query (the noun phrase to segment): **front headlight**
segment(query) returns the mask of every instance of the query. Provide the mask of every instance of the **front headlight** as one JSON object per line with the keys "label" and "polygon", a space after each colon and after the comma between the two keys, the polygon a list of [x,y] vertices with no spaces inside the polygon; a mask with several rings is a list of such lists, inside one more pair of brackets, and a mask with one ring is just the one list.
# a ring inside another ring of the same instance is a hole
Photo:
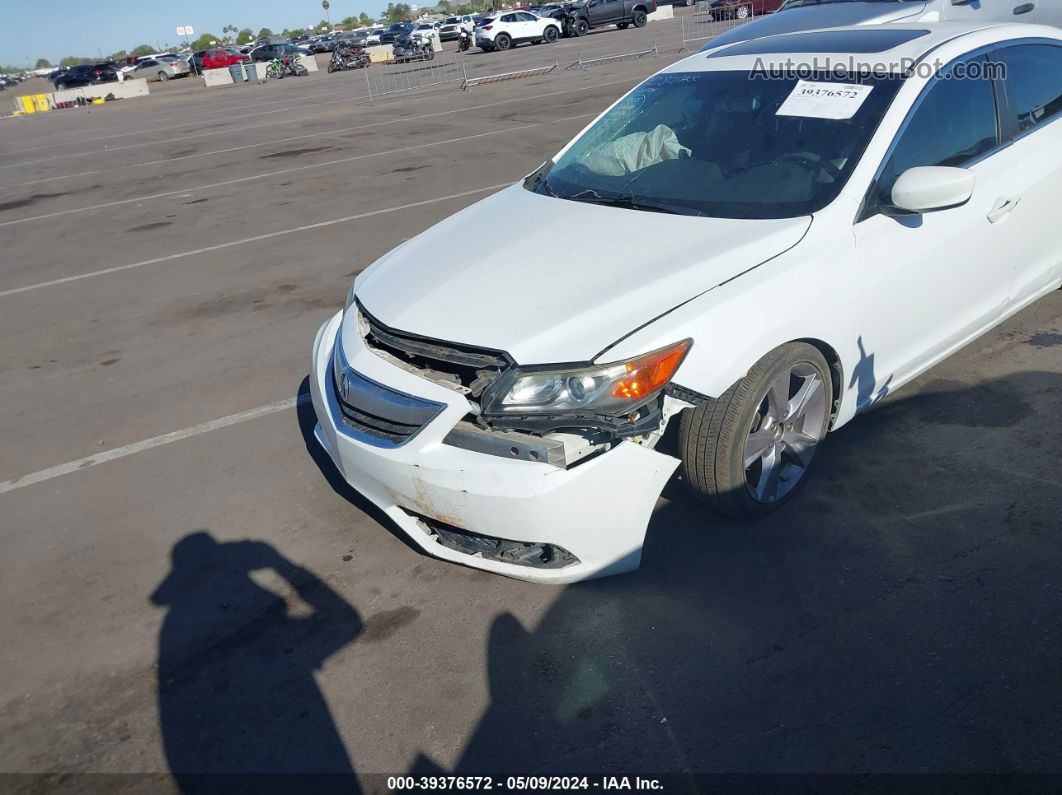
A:
{"label": "front headlight", "polygon": [[688,339],[627,361],[585,367],[532,370],[513,368],[493,384],[484,398],[484,414],[515,415],[573,413],[590,413],[617,416],[626,415],[645,404],[660,392],[672,378],[692,345],[692,340]]}

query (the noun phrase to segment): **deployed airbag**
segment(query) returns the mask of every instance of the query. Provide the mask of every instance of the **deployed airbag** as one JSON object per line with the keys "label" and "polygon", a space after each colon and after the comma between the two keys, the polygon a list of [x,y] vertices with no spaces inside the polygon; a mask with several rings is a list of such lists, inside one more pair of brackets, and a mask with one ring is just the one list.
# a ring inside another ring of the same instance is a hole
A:
{"label": "deployed airbag", "polygon": [[585,165],[597,174],[609,176],[623,176],[665,161],[691,157],[691,150],[681,145],[674,131],[661,123],[651,131],[633,133],[623,136],[593,150],[586,158]]}

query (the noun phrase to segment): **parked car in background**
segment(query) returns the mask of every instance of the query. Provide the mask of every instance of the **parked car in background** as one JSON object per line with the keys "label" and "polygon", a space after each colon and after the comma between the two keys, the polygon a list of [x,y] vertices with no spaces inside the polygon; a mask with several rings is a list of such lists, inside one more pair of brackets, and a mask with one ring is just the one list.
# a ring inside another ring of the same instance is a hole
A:
{"label": "parked car in background", "polygon": [[207,69],[224,68],[250,60],[250,56],[237,52],[232,52],[223,48],[205,49],[201,62],[202,64],[201,69]]}
{"label": "parked car in background", "polygon": [[840,26],[923,21],[988,22],[1019,22],[1045,24],[1062,28],[1062,2],[1055,0],[1034,3],[1021,0],[992,0],[984,2],[955,2],[951,0],[787,0],[775,13],[751,21],[714,37],[701,49],[705,50],[765,36]]}
{"label": "parked car in background", "polygon": [[622,30],[632,25],[637,28],[643,27],[648,22],[648,15],[654,12],[657,7],[656,0],[585,0],[566,6],[563,10],[563,31],[566,35],[583,36],[592,29],[607,25],[614,24]]}
{"label": "parked car in background", "polygon": [[331,52],[334,48],[336,40],[335,36],[331,34],[327,34],[310,40],[302,46],[310,50],[315,53]]}
{"label": "parked car in background", "polygon": [[546,17],[540,17],[528,11],[513,11],[486,18],[475,29],[475,45],[485,52],[497,50],[504,51],[521,43],[528,42],[537,43],[541,42],[552,43],[558,40],[561,34],[561,26],[556,20]]}
{"label": "parked car in background", "polygon": [[449,41],[458,39],[461,27],[470,32],[472,32],[475,25],[475,21],[471,15],[463,15],[449,17],[442,22],[439,28],[440,41]]}
{"label": "parked car in background", "polygon": [[263,45],[252,50],[250,54],[250,59],[256,62],[266,62],[281,57],[294,55],[299,57],[313,55],[313,53],[309,48],[301,47],[288,43],[274,43]]}
{"label": "parked car in background", "polygon": [[381,44],[380,38],[386,29],[382,27],[374,27],[364,32],[365,38],[365,46],[373,46]]}
{"label": "parked car in background", "polygon": [[163,81],[174,78],[187,76],[192,71],[188,63],[175,57],[171,59],[164,58],[154,59],[148,59],[141,61],[125,73],[125,79],[133,79],[142,78],[151,81]]}
{"label": "parked car in background", "polygon": [[406,33],[410,33],[415,27],[414,23],[408,22],[401,22],[390,25],[380,36],[380,44],[394,44],[399,36]]}
{"label": "parked car in background", "polygon": [[[784,0],[713,0],[709,6],[709,11],[714,19],[718,20],[729,19],[737,19],[742,20],[761,16],[775,12],[782,6]],[[882,3],[885,0],[877,0]]]}
{"label": "parked car in background", "polygon": [[57,73],[53,81],[56,90],[93,85],[101,83],[119,81],[117,71],[109,64],[102,63],[96,64],[71,66]]}

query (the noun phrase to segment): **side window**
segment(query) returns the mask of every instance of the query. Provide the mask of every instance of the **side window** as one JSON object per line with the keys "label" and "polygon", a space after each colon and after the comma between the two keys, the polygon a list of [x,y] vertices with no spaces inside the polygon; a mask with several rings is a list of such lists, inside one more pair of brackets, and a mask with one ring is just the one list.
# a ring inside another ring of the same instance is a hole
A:
{"label": "side window", "polygon": [[1007,48],[993,55],[994,60],[1001,62],[1005,68],[1004,83],[1007,100],[1007,108],[1003,126],[1009,138],[1045,123],[1062,113],[1062,47],[1045,44],[1030,44]]}
{"label": "side window", "polygon": [[994,86],[986,71],[974,76],[938,80],[915,108],[900,136],[878,182],[880,199],[888,202],[894,182],[906,169],[922,166],[945,166],[960,167],[999,144]]}
{"label": "side window", "polygon": [[525,12],[521,12],[517,15],[521,22],[530,22],[535,21],[539,18],[529,13]]}
{"label": "side window", "polygon": [[516,21],[516,14],[506,14],[501,17],[501,21],[507,23],[511,23]]}

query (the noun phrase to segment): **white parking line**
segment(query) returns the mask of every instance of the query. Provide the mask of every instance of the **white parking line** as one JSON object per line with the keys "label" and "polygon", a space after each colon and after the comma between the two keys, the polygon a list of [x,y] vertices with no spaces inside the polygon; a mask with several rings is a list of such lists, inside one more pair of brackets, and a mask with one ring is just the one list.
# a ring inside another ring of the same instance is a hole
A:
{"label": "white parking line", "polygon": [[242,177],[210,184],[91,205],[0,222],[0,227],[4,227],[43,220],[62,216],[98,210],[179,195],[184,195],[263,179],[303,171],[328,167],[366,159],[391,155],[411,151],[509,133],[590,116],[598,115],[595,112],[541,122],[427,143],[407,146],[380,152],[361,154],[319,163],[293,167],[246,177]]}
{"label": "white parking line", "polygon": [[116,166],[111,168],[95,170],[31,180],[22,183],[0,186],[4,189],[34,186],[46,182],[71,179],[80,177],[113,172],[121,169],[157,165],[273,145],[372,128],[439,117],[536,99],[583,91],[619,83],[628,83],[630,79],[625,79],[549,93],[459,108],[419,115],[402,117],[332,130],[299,135],[258,143],[248,144],[217,150]]}
{"label": "white parking line", "polygon": [[267,233],[211,246],[163,256],[128,264],[0,291],[0,298],[86,279],[139,268],[146,266],[248,244],[268,239],[311,230],[417,207],[492,191],[507,187],[514,183],[508,182],[501,184],[483,187],[392,207],[375,210],[335,219]]}
{"label": "white parking line", "polygon": [[296,397],[286,399],[144,440],[128,445],[99,453],[9,480],[0,482],[0,494],[12,491],[162,446],[290,409],[310,401],[310,395],[303,394]]}
{"label": "white parking line", "polygon": [[[0,165],[0,170],[49,163],[59,160],[109,153],[170,143],[175,143],[196,138],[216,136],[265,127],[307,122],[303,117],[283,121],[210,131],[172,138],[152,140],[147,142],[67,154],[34,160]],[[373,124],[380,125],[412,121],[474,110],[576,92],[590,90],[619,83],[632,83],[631,77],[620,80],[611,81],[570,89],[480,105],[453,109],[424,115],[403,117]],[[68,178],[100,173],[111,169],[103,169],[73,175],[48,178],[53,179]],[[2,187],[18,187],[35,184],[44,181],[39,179]],[[315,104],[329,104],[349,100],[344,99]],[[171,158],[168,160],[176,160],[182,158]],[[342,132],[348,130],[338,130],[334,132]]]}

